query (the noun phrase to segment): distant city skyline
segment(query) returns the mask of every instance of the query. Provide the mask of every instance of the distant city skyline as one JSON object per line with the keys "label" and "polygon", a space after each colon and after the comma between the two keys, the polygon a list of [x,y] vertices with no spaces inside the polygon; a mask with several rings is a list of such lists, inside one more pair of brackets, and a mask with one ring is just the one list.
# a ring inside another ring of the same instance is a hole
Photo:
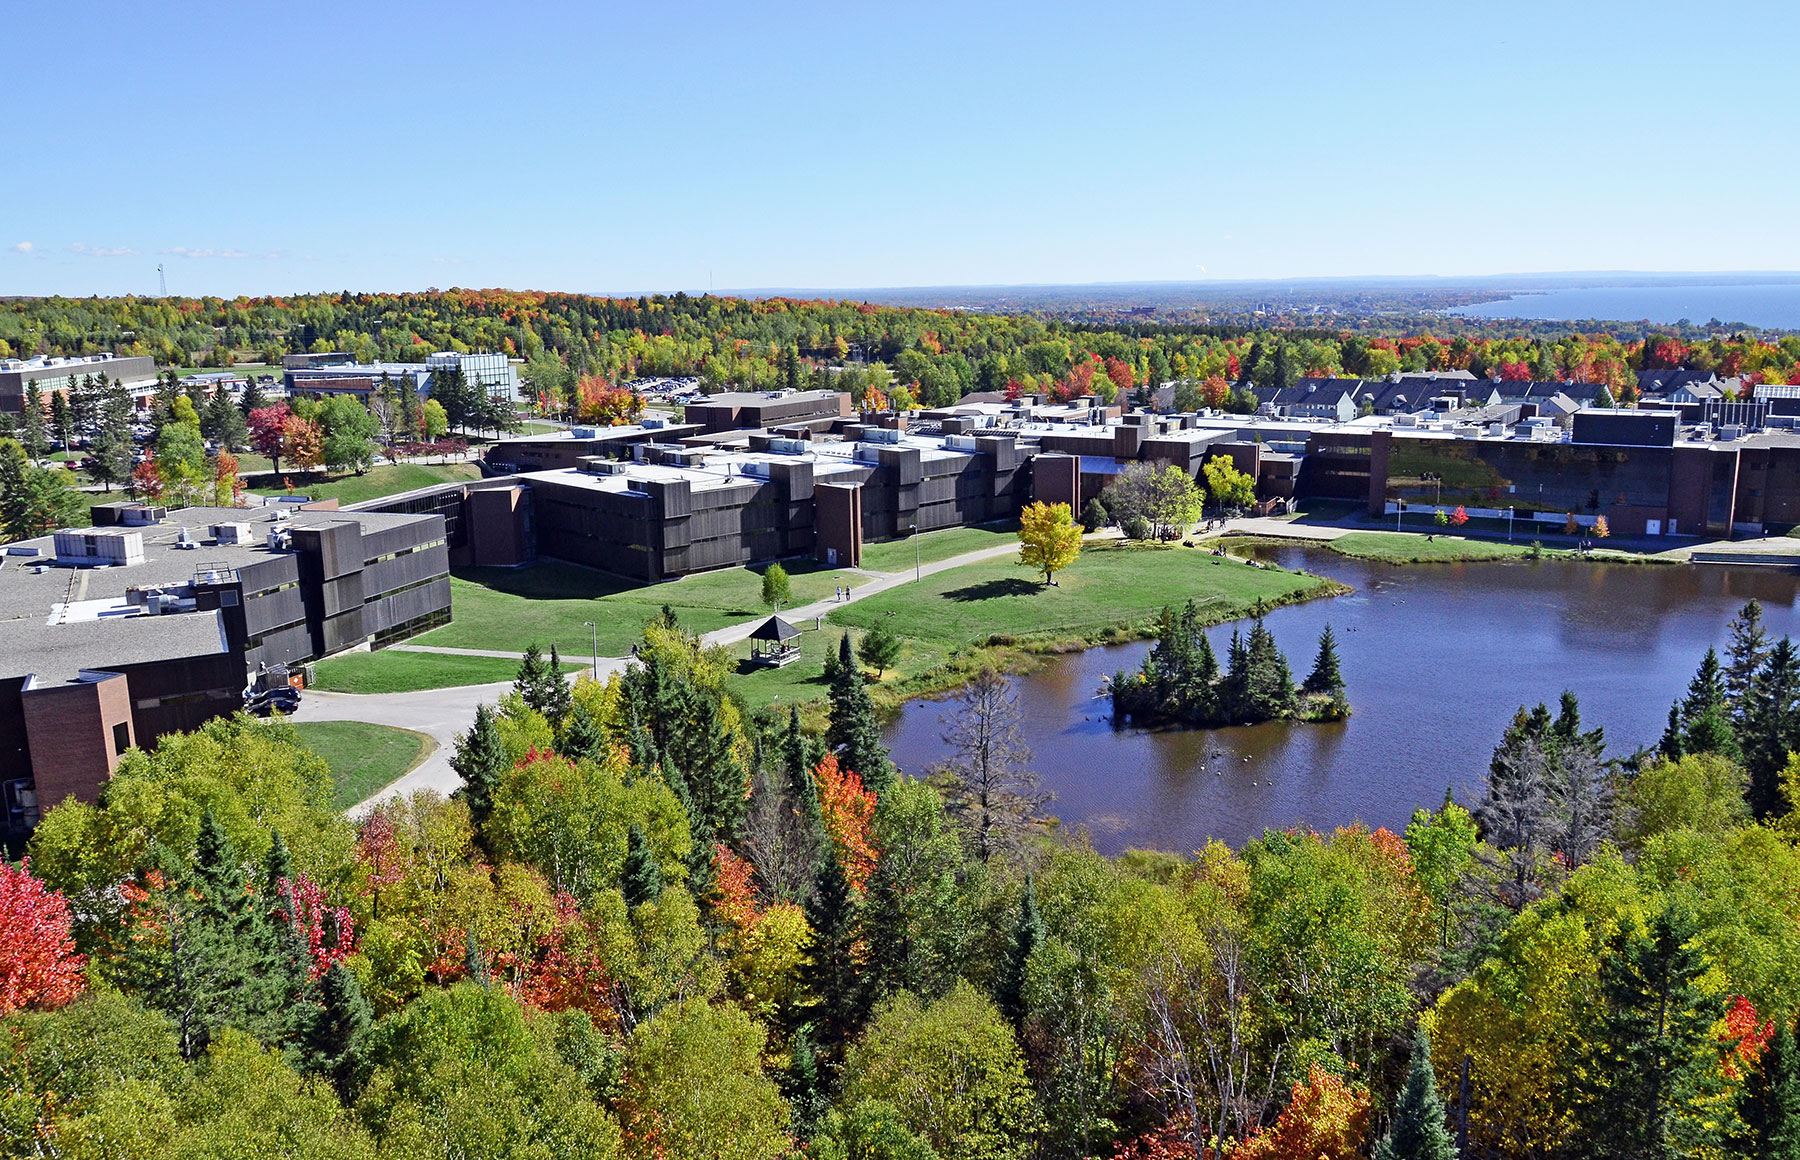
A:
{"label": "distant city skyline", "polygon": [[[1780,69],[1760,66],[1747,45],[1787,43],[1800,29],[1800,10],[1778,3],[1724,3],[1705,14],[1670,4],[1514,4],[1503,11],[1461,5],[1296,3],[1250,7],[1153,2],[1113,4],[1097,15],[1074,4],[749,7],[319,3],[298,8],[237,8],[203,21],[190,11],[78,2],[25,8],[13,17],[7,193],[0,201],[0,294],[157,294],[160,262],[171,294],[257,294],[463,286],[606,292],[1286,280],[1424,275],[1457,279],[1535,271],[1800,271],[1800,231],[1794,228],[1797,110]],[[1729,83],[1694,82],[1715,68]]]}

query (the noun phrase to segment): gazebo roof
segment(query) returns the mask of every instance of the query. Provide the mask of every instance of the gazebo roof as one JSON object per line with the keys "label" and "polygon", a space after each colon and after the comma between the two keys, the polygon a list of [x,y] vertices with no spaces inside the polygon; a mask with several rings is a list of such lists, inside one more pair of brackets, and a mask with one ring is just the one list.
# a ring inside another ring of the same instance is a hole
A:
{"label": "gazebo roof", "polygon": [[797,638],[800,634],[799,630],[778,616],[772,616],[751,633],[749,639],[760,641],[767,641],[779,643]]}

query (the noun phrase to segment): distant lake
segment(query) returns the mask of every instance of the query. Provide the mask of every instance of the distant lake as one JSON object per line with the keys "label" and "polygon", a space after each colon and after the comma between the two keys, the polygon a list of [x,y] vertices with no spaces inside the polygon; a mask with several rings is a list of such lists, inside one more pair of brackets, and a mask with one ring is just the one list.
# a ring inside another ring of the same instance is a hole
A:
{"label": "distant lake", "polygon": [[1517,293],[1510,299],[1454,308],[1447,313],[1484,318],[1516,318],[1538,320],[1572,320],[1649,321],[1668,325],[1684,319],[1701,325],[1713,319],[1765,328],[1800,329],[1800,283],[1724,285],[1673,285],[1638,287],[1588,287]]}

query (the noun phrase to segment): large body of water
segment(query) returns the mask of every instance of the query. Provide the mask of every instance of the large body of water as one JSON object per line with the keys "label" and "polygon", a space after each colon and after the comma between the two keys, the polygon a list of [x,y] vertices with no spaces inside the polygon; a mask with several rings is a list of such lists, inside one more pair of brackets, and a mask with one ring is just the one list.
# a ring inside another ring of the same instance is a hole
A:
{"label": "large body of water", "polygon": [[[1343,725],[1272,724],[1211,730],[1113,730],[1108,703],[1094,694],[1107,674],[1138,665],[1149,643],[1098,648],[1067,656],[1018,681],[1026,738],[1035,752],[1034,766],[1056,798],[1049,808],[1068,826],[1086,826],[1097,848],[1112,854],[1132,846],[1190,852],[1213,836],[1237,844],[1272,826],[1303,823],[1323,830],[1356,820],[1398,829],[1418,805],[1437,806],[1450,786],[1463,801],[1474,801],[1493,748],[1520,704],[1555,703],[1564,688],[1578,693],[1587,725],[1603,725],[1613,754],[1655,743],[1707,646],[1724,646],[1728,621],[1749,597],[1760,599],[1772,634],[1800,634],[1800,574],[1770,569],[1598,564],[1559,561],[1393,566],[1356,561],[1314,546],[1259,549],[1272,562],[1342,579],[1355,593],[1274,611],[1266,620],[1300,679],[1309,670],[1320,631],[1328,621],[1335,630],[1354,715]],[[951,702],[910,702],[886,732],[897,765],[915,775],[946,752],[940,736]],[[1222,658],[1233,626],[1209,632]]]}
{"label": "large body of water", "polygon": [[1800,283],[1772,283],[1768,284],[1668,285],[1637,287],[1575,287],[1517,294],[1510,299],[1455,308],[1450,313],[1486,318],[1516,318],[1540,320],[1578,320],[1648,321],[1668,325],[1684,319],[1702,325],[1713,319],[1765,328],[1800,329]]}

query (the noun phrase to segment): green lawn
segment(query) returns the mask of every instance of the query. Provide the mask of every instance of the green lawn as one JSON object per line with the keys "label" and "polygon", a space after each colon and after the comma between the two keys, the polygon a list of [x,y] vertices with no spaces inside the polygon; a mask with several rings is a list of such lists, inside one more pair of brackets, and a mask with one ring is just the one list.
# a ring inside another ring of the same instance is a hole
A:
{"label": "green lawn", "polygon": [[[891,589],[833,612],[830,624],[863,631],[888,616],[904,643],[901,661],[876,688],[877,700],[885,702],[956,684],[985,662],[1014,667],[1029,662],[1024,653],[1148,636],[1162,607],[1194,600],[1204,621],[1217,622],[1246,615],[1257,599],[1279,604],[1337,590],[1330,581],[1272,568],[1260,569],[1198,549],[1156,546],[1090,545],[1071,569],[1059,574],[1057,587],[1044,588],[1038,575],[1007,559],[964,565]],[[814,663],[810,654],[780,673],[742,674],[738,685],[752,704],[787,696],[817,696],[817,687],[804,683],[822,667],[823,652]],[[802,647],[834,647],[838,633],[805,633]]]}
{"label": "green lawn", "polygon": [[[979,527],[964,527],[925,533],[918,537],[917,552],[920,563],[931,563],[978,550],[1016,543],[1017,521],[1006,521]],[[915,561],[915,544],[911,537],[898,540],[864,545],[861,566],[868,571],[899,572],[913,568]]]}
{"label": "green lawn", "polygon": [[[1529,544],[1465,539],[1457,536],[1437,535],[1429,540],[1426,533],[1352,532],[1329,542],[1328,547],[1349,557],[1393,563],[1502,560],[1523,557],[1532,553]],[[1569,556],[1571,552],[1546,549],[1541,554],[1546,557]]]}
{"label": "green lawn", "polygon": [[[515,680],[521,662],[511,659],[382,650],[368,653],[352,653],[320,661],[317,665],[315,687],[323,691],[364,694],[405,692]],[[565,662],[565,671],[574,671],[586,666]]]}
{"label": "green lawn", "polygon": [[891,612],[903,636],[952,644],[979,643],[997,637],[1016,642],[1029,639],[1092,640],[1131,635],[1147,628],[1162,607],[1194,599],[1204,619],[1215,622],[1242,614],[1256,599],[1288,600],[1322,585],[1317,578],[1275,569],[1260,569],[1195,548],[1090,545],[1070,569],[1058,574],[1056,587],[1043,587],[1040,575],[1008,559],[961,566],[881,593],[833,612],[831,623],[867,628]]}
{"label": "green lawn", "polygon": [[302,722],[293,724],[303,741],[331,767],[338,806],[346,809],[370,797],[417,765],[429,752],[434,743],[424,734],[402,729],[359,722]]}
{"label": "green lawn", "polygon": [[[414,643],[452,647],[522,650],[534,641],[547,650],[553,642],[566,657],[590,656],[594,647],[593,631],[583,623],[592,620],[599,628],[598,648],[601,656],[625,656],[641,634],[642,626],[667,603],[690,631],[705,633],[770,612],[760,601],[761,568],[737,568],[698,574],[658,584],[642,584],[568,564],[547,561],[525,569],[474,568],[457,570],[452,579],[452,623],[418,637]],[[858,582],[856,574],[826,569],[808,560],[784,560],[795,605],[827,598],[838,584]]]}
{"label": "green lawn", "polygon": [[293,478],[294,494],[307,496],[315,500],[335,498],[346,505],[379,498],[441,483],[480,478],[479,468],[471,463],[437,465],[407,464],[377,466],[362,475],[348,475],[322,480],[314,480],[284,472],[249,478],[247,482],[251,491],[270,496],[286,494],[283,478]]}

